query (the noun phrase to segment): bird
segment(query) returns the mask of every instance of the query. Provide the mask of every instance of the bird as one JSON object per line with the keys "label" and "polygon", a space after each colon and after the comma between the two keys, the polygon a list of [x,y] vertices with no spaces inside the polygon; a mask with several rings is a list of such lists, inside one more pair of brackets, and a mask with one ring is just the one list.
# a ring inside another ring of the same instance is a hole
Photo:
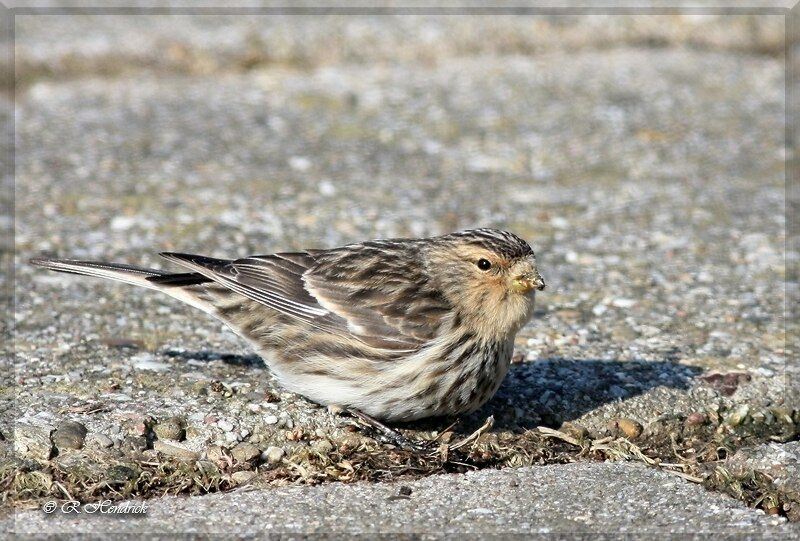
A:
{"label": "bird", "polygon": [[475,411],[495,394],[508,371],[516,334],[532,318],[536,292],[546,288],[530,244],[512,232],[483,227],[431,237],[371,240],[330,249],[318,249],[257,255],[232,260],[165,251],[159,255],[189,271],[176,273],[124,264],[80,260],[33,258],[31,264],[56,271],[110,279],[163,292],[221,320],[255,349],[284,388],[321,405],[350,410],[376,422],[408,422],[430,417],[455,417]]}

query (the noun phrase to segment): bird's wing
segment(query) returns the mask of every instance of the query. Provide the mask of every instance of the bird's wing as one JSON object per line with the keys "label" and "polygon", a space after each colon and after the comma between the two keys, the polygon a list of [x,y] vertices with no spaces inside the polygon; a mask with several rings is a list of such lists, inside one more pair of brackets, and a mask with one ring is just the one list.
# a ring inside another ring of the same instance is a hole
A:
{"label": "bird's wing", "polygon": [[[419,274],[398,272],[366,266],[370,259],[358,250],[340,250],[285,253],[249,257],[231,261],[189,254],[165,253],[161,255],[192,269],[239,294],[327,332],[346,333],[372,347],[394,350],[416,349],[435,335],[442,317],[449,308],[434,295],[415,297],[425,292],[427,281]],[[388,265],[389,269],[396,269],[396,265]]]}
{"label": "bird's wing", "polygon": [[451,312],[451,306],[431,283],[427,272],[413,245],[389,241],[375,241],[320,253],[312,268],[303,275],[306,289],[322,306],[346,321],[346,330],[367,344],[388,349],[413,349],[419,347],[436,336],[445,316]]}

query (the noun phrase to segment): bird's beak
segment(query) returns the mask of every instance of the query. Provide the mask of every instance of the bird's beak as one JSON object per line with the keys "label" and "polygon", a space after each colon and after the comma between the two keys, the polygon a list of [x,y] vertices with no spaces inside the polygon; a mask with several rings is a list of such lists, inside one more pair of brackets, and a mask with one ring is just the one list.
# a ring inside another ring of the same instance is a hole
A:
{"label": "bird's beak", "polygon": [[516,292],[522,294],[526,294],[534,289],[541,291],[545,289],[545,284],[544,280],[537,270],[533,269],[532,272],[515,277],[512,281],[512,289]]}

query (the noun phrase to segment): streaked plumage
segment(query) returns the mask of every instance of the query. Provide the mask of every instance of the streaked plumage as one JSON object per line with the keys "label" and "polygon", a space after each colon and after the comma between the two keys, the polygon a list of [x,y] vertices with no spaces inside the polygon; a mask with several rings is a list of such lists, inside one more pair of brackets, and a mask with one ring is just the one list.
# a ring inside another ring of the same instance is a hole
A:
{"label": "streaked plumage", "polygon": [[457,415],[475,410],[495,393],[506,373],[512,353],[515,333],[532,317],[535,290],[544,288],[530,245],[512,233],[491,229],[475,229],[432,238],[375,240],[334,249],[274,254],[227,260],[177,253],[161,254],[192,272],[176,274],[126,265],[68,260],[36,259],[31,263],[55,270],[118,280],[162,291],[220,319],[253,345],[285,387],[316,402],[354,408],[381,420],[404,421],[439,415]]}

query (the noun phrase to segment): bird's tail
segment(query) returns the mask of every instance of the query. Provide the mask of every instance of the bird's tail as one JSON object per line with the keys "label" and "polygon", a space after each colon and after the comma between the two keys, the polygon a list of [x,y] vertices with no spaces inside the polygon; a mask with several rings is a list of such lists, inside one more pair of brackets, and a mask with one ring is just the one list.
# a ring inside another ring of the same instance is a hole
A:
{"label": "bird's tail", "polygon": [[167,275],[168,272],[123,264],[79,260],[35,258],[30,260],[30,264],[56,271],[115,280],[133,285],[145,287],[152,289],[160,289],[158,285],[147,279]]}
{"label": "bird's tail", "polygon": [[212,281],[198,273],[176,273],[124,264],[81,260],[34,258],[29,261],[33,265],[61,272],[109,279],[133,285],[164,292],[173,297],[208,312],[213,313],[213,308],[206,295],[191,286],[206,284]]}

